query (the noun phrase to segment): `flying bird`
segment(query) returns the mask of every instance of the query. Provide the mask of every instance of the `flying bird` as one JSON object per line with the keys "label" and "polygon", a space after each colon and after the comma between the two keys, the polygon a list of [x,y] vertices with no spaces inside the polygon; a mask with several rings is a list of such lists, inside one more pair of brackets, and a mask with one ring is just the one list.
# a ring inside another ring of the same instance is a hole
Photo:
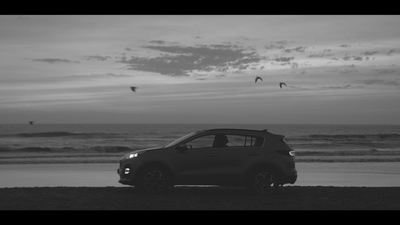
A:
{"label": "flying bird", "polygon": [[32,125],[33,125],[34,121],[29,121],[29,124]]}
{"label": "flying bird", "polygon": [[258,76],[257,76],[255,80],[255,84],[258,80],[261,80],[262,82],[262,78]]}
{"label": "flying bird", "polygon": [[284,83],[282,82],[281,81],[279,85],[281,89],[282,87],[282,85],[288,86]]}
{"label": "flying bird", "polygon": [[136,92],[137,87],[132,87],[134,86],[130,87],[133,92]]}

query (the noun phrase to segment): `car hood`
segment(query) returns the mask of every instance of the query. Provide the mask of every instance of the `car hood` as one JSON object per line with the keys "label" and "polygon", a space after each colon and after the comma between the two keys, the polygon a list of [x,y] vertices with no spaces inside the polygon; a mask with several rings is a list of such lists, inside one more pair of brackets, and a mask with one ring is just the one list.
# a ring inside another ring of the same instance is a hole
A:
{"label": "car hood", "polygon": [[127,157],[131,154],[137,153],[142,154],[149,151],[158,150],[165,148],[163,147],[153,147],[151,148],[141,149],[132,151],[124,155],[121,159],[122,160],[127,159]]}
{"label": "car hood", "polygon": [[160,146],[159,147],[155,147],[143,149],[135,150],[129,153],[129,154],[136,153],[143,153],[148,151],[157,150],[164,148],[165,147]]}

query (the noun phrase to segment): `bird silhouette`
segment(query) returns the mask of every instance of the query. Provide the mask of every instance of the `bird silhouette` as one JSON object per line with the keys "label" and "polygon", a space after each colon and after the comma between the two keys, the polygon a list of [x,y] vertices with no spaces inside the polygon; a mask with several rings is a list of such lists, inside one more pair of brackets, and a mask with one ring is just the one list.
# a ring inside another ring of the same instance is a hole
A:
{"label": "bird silhouette", "polygon": [[130,87],[133,92],[136,92],[137,87],[132,87],[134,86]]}
{"label": "bird silhouette", "polygon": [[34,121],[29,121],[29,124],[32,125],[34,124]]}
{"label": "bird silhouette", "polygon": [[282,87],[282,85],[288,86],[284,83],[282,82],[281,81],[279,85],[281,89]]}
{"label": "bird silhouette", "polygon": [[258,76],[257,76],[255,80],[255,84],[258,80],[261,80],[262,82],[262,78]]}

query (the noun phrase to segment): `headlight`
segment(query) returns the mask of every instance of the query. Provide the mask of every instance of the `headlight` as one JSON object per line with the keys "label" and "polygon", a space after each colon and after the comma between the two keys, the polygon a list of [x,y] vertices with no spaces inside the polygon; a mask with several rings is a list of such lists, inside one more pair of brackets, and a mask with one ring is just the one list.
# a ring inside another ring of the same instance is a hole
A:
{"label": "headlight", "polygon": [[128,155],[128,157],[129,159],[137,157],[139,154],[137,153],[132,153]]}

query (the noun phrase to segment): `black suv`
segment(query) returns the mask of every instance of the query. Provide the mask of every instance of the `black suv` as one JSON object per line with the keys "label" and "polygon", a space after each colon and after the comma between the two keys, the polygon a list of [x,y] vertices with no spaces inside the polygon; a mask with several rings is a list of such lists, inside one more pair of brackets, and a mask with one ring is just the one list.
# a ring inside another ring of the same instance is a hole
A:
{"label": "black suv", "polygon": [[150,193],[158,193],[176,185],[209,185],[244,186],[259,194],[268,194],[280,185],[296,183],[297,173],[295,168],[294,149],[284,141],[284,136],[271,133],[266,130],[232,129],[210,129],[190,133],[163,147],[137,150],[127,154],[121,158],[118,173],[120,177],[119,182],[123,184],[136,186]]}

